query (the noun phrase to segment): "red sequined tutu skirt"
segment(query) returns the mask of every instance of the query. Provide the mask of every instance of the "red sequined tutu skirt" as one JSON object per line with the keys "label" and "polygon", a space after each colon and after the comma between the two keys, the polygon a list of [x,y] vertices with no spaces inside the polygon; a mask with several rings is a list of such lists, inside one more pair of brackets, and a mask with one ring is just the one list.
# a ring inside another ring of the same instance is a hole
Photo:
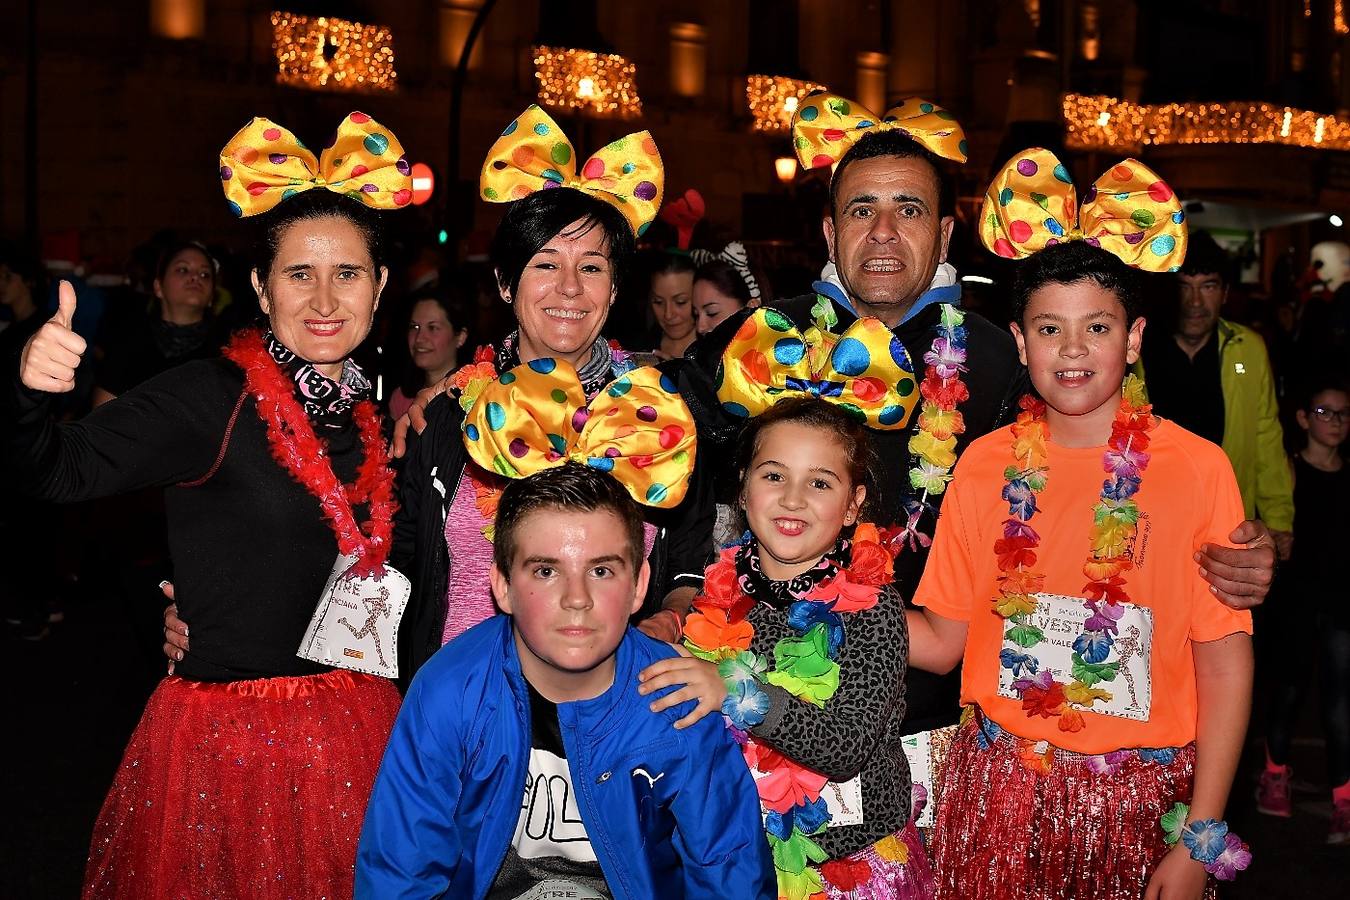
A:
{"label": "red sequined tutu skirt", "polygon": [[1091,757],[1013,736],[977,711],[958,731],[945,762],[931,856],[936,870],[939,897],[972,900],[1049,900],[1056,898],[1091,898],[1095,900],[1135,900],[1142,897],[1149,877],[1171,848],[1165,844],[1160,819],[1177,802],[1190,802],[1195,758],[1195,746],[1154,750],[1124,750]]}
{"label": "red sequined tutu skirt", "polygon": [[345,898],[352,896],[355,853],[367,801],[400,701],[396,688],[387,679],[337,670],[320,675],[210,684],[169,677],[156,688],[132,737],[95,825],[85,877],[85,898]]}

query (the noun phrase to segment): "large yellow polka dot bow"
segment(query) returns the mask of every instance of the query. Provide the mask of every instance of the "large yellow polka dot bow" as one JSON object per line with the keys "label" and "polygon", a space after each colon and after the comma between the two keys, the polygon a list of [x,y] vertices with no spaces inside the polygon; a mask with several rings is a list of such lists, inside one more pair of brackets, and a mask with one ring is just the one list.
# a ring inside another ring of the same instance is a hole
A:
{"label": "large yellow polka dot bow", "polygon": [[839,336],[824,336],[814,328],[804,337],[781,312],[771,309],[759,309],[744,322],[726,350],[717,373],[716,389],[724,410],[739,417],[756,417],[784,398],[811,395],[835,404],[872,428],[888,430],[904,428],[918,400],[913,364],[903,343],[877,318],[860,318]]}
{"label": "large yellow polka dot bow", "polygon": [[663,195],[664,171],[660,154],[649,132],[644,131],[618,138],[588,158],[578,171],[575,149],[556,123],[539,105],[531,105],[509,125],[490,149],[480,175],[480,195],[490,202],[511,202],[539,190],[564,186],[588,192],[618,208],[638,236],[642,235],[656,215]]}
{"label": "large yellow polka dot bow", "polygon": [[544,357],[507,371],[483,390],[466,416],[463,428],[466,448],[473,459],[485,468],[511,478],[522,478],[570,460],[610,473],[639,503],[660,508],[675,507],[684,497],[695,458],[696,442],[694,420],[672,381],[653,367],[637,368],[611,382],[588,404],[574,368],[566,362]]}
{"label": "large yellow polka dot bow", "polygon": [[268,211],[283,200],[299,192],[320,187],[354,197],[369,206],[386,210],[405,206],[412,201],[411,167],[401,145],[391,132],[364,113],[352,112],[345,118],[318,159],[291,132],[262,117],[255,118],[228,142],[220,155],[220,175],[229,205],[236,216],[251,216]]}
{"label": "large yellow polka dot bow", "polygon": [[1137,160],[1127,159],[1109,169],[1087,190],[1080,203],[1067,168],[1047,149],[1032,148],[1014,156],[995,177],[986,194],[981,212],[980,235],[985,246],[997,255],[1011,259],[1022,258],[1062,241],[1080,239],[1110,252],[1128,264],[1152,272],[1175,271],[1184,260],[1187,243],[1186,217],[1174,192],[1158,175]]}
{"label": "large yellow polka dot bow", "polygon": [[792,125],[794,148],[801,163],[806,168],[829,166],[840,160],[855,143],[867,134],[891,130],[901,131],[938,157],[964,163],[967,158],[967,144],[963,130],[952,114],[932,103],[918,98],[908,98],[879,117],[858,103],[826,92],[816,92],[804,98],[794,116]]}

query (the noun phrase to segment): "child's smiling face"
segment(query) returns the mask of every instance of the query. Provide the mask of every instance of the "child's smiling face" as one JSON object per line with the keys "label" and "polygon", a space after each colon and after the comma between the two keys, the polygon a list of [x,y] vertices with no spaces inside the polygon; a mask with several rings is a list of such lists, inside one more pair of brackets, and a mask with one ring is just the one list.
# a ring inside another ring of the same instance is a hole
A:
{"label": "child's smiling face", "polygon": [[842,528],[855,522],[867,490],[864,485],[851,483],[850,462],[840,441],[823,428],[787,421],[767,426],[760,434],[748,469],[744,474],[741,500],[750,528],[760,544],[760,562],[765,575],[774,580],[788,580],[814,566],[835,543]]}
{"label": "child's smiling face", "polygon": [[1126,309],[1117,295],[1089,278],[1069,284],[1050,282],[1031,293],[1021,322],[1011,325],[1022,362],[1027,366],[1033,385],[1048,407],[1047,416],[1058,441],[1070,446],[1089,446],[1105,443],[1120,400],[1121,387],[1127,367],[1138,360],[1145,321],[1142,317],[1128,323]]}

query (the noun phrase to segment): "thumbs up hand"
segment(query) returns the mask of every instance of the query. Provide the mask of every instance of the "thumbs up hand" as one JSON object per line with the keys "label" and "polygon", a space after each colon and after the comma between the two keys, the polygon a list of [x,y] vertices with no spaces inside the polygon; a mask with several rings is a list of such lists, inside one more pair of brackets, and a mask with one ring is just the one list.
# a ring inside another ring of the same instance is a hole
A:
{"label": "thumbs up hand", "polygon": [[57,313],[28,341],[22,352],[20,368],[21,381],[27,388],[52,393],[70,392],[75,386],[75,372],[86,349],[86,341],[70,328],[76,308],[76,295],[73,286],[66,280],[59,284],[59,304]]}

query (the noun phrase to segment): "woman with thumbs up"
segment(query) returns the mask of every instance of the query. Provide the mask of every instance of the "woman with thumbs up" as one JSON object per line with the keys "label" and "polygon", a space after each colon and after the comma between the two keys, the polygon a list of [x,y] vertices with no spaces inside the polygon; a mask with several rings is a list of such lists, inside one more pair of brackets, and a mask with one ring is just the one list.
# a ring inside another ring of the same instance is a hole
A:
{"label": "woman with thumbs up", "polygon": [[[252,280],[269,327],[236,333],[220,359],[189,362],[124,393],[77,423],[57,424],[49,414],[51,395],[70,390],[86,343],[69,328],[77,300],[69,284],[61,284],[59,311],[26,343],[17,375],[0,404],[11,468],[27,491],[50,500],[77,501],[150,487],[164,487],[178,603],[192,626],[193,651],[153,693],[95,826],[85,883],[87,897],[347,897],[366,799],[398,706],[397,690],[375,660],[389,657],[408,582],[384,563],[392,540],[393,478],[369,383],[349,357],[367,335],[385,283],[379,210],[405,206],[411,197],[408,165],[393,135],[367,116],[353,112],[318,161],[287,131],[259,118],[239,132],[222,152],[220,174],[233,209],[240,216],[258,215],[259,245]],[[346,630],[327,619],[326,610],[345,605]],[[365,615],[363,608],[393,611],[393,616]]]}

